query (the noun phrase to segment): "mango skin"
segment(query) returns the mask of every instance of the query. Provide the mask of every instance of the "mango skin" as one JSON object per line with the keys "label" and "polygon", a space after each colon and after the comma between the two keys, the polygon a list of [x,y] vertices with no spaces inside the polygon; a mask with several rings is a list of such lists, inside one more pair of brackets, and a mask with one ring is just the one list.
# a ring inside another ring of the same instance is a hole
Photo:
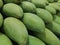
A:
{"label": "mango skin", "polygon": [[51,31],[49,30],[51,29],[45,28],[45,35],[40,34],[36,32],[35,31],[33,35],[45,42],[46,44],[51,45],[60,45],[59,38]]}
{"label": "mango skin", "polygon": [[0,9],[3,5],[3,2],[4,1],[0,0]]}
{"label": "mango skin", "polygon": [[3,17],[1,13],[0,14],[0,28],[2,26],[3,22]]}
{"label": "mango skin", "polygon": [[5,4],[3,7],[3,12],[6,16],[10,17],[14,17],[19,18],[19,19],[23,17],[23,9],[21,7],[16,4],[12,3],[7,3],[9,4]]}
{"label": "mango skin", "polygon": [[36,12],[36,6],[32,3],[27,1],[23,1],[21,4],[22,7],[25,12]]}
{"label": "mango skin", "polygon": [[39,1],[35,0],[30,0],[32,3],[36,5],[36,7],[43,7],[44,8],[48,2],[46,1],[48,0],[37,0]]}
{"label": "mango skin", "polygon": [[0,45],[13,45],[11,41],[7,36],[0,32]]}
{"label": "mango skin", "polygon": [[58,23],[60,26],[60,17],[58,15],[54,15],[54,22]]}
{"label": "mango skin", "polygon": [[55,1],[53,0],[46,0],[51,3]]}
{"label": "mango skin", "polygon": [[37,38],[33,36],[29,35],[29,45],[46,45],[44,42]]}
{"label": "mango skin", "polygon": [[5,19],[4,22],[4,31],[9,38],[10,38],[20,45],[26,45],[28,40],[28,34],[27,30],[25,26],[21,21],[17,19],[12,17],[9,17]]}
{"label": "mango skin", "polygon": [[54,3],[51,3],[48,5],[54,8],[58,11],[60,11],[60,6],[58,4]]}
{"label": "mango skin", "polygon": [[51,13],[50,12],[46,10],[41,8],[37,8],[36,10],[37,16],[38,16],[43,19],[45,23],[51,23],[53,21],[53,17]]}
{"label": "mango skin", "polygon": [[60,25],[57,23],[53,21],[52,23],[46,25],[47,29],[48,28],[53,32],[58,35],[60,35]]}
{"label": "mango skin", "polygon": [[43,34],[45,31],[45,25],[42,19],[40,18],[36,15],[32,13],[24,13],[24,16],[22,20],[24,24],[25,24],[28,29],[36,32],[41,33]]}
{"label": "mango skin", "polygon": [[5,3],[19,3],[23,0],[4,0]]}
{"label": "mango skin", "polygon": [[52,14],[56,14],[56,9],[48,5],[49,6],[47,6],[44,8]]}

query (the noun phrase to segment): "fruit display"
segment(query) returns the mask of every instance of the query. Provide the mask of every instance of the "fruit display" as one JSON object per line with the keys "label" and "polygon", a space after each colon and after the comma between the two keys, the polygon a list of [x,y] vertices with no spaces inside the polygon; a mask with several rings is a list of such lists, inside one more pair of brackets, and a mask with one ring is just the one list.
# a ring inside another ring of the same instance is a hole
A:
{"label": "fruit display", "polygon": [[60,45],[60,0],[0,0],[0,45]]}

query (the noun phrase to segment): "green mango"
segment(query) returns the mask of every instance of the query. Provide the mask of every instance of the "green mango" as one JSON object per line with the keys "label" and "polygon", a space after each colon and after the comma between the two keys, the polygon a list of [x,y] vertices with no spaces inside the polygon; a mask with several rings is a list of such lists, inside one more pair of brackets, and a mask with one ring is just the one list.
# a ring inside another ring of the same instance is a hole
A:
{"label": "green mango", "polygon": [[58,35],[60,35],[60,25],[57,23],[53,21],[52,23],[46,25],[47,27],[48,28],[53,32]]}
{"label": "green mango", "polygon": [[4,1],[0,0],[0,9],[3,5],[3,2]]}
{"label": "green mango", "polygon": [[7,16],[19,18],[22,18],[23,16],[23,9],[19,6],[13,3],[7,3],[9,4],[5,4],[3,7],[3,13]]}
{"label": "green mango", "polygon": [[53,0],[56,2],[58,2],[58,0]]}
{"label": "green mango", "polygon": [[45,7],[46,10],[53,14],[56,14],[56,9],[48,5],[48,6]]}
{"label": "green mango", "polygon": [[9,38],[4,34],[0,32],[0,45],[13,45]]}
{"label": "green mango", "polygon": [[27,30],[25,26],[21,21],[17,19],[12,17],[9,17],[4,20],[4,24],[3,28],[4,26],[4,31],[9,38],[10,38],[20,45],[26,45],[28,40],[28,34]]}
{"label": "green mango", "polygon": [[58,23],[59,25],[60,23],[60,17],[56,15],[54,15],[54,22]]}
{"label": "green mango", "polygon": [[36,12],[36,6],[32,3],[27,1],[23,1],[21,5],[24,11],[27,12]]}
{"label": "green mango", "polygon": [[0,28],[2,25],[3,21],[3,17],[1,13],[0,14]]}
{"label": "green mango", "polygon": [[36,7],[45,7],[48,2],[47,0],[30,0],[32,3],[36,5]]}
{"label": "green mango", "polygon": [[57,1],[60,3],[60,0]]}
{"label": "green mango", "polygon": [[54,3],[57,4],[59,7],[60,5],[60,3],[58,2]]}
{"label": "green mango", "polygon": [[42,19],[40,18],[36,15],[32,13],[24,13],[24,16],[22,20],[23,22],[29,30],[35,31],[39,33],[42,33],[42,35],[45,31],[45,25]]}
{"label": "green mango", "polygon": [[54,3],[50,3],[49,5],[54,8],[58,11],[60,11],[60,6],[58,4]]}
{"label": "green mango", "polygon": [[29,45],[46,45],[44,42],[37,38],[33,36],[29,35]]}
{"label": "green mango", "polygon": [[54,0],[46,0],[50,3],[54,2]]}
{"label": "green mango", "polygon": [[37,8],[36,11],[37,15],[42,18],[45,22],[46,23],[51,23],[53,21],[53,17],[51,13],[50,12],[46,10],[41,8]]}
{"label": "green mango", "polygon": [[57,15],[58,16],[60,17],[60,12],[58,12]]}
{"label": "green mango", "polygon": [[46,27],[45,31],[45,35],[42,35],[36,32],[34,32],[34,35],[43,41],[48,45],[60,45],[60,43],[58,37],[52,32],[48,29]]}
{"label": "green mango", "polygon": [[5,3],[18,3],[22,2],[22,0],[4,0]]}

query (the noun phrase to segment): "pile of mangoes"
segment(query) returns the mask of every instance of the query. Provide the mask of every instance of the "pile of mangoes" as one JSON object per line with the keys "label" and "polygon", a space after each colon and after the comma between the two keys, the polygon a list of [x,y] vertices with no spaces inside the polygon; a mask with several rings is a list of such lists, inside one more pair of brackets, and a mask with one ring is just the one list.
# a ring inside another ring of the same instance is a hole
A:
{"label": "pile of mangoes", "polygon": [[60,34],[60,0],[0,0],[0,45],[60,45],[60,38],[59,40]]}

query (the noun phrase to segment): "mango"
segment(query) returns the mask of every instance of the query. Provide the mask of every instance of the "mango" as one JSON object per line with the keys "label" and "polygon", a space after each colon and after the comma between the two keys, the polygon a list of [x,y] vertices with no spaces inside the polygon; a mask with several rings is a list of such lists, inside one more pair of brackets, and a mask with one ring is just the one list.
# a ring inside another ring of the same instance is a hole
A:
{"label": "mango", "polygon": [[34,32],[34,34],[35,36],[43,41],[48,45],[60,45],[59,39],[58,38],[54,33],[49,30],[50,29],[45,28],[45,36],[40,34],[36,32]]}
{"label": "mango", "polygon": [[3,5],[3,2],[4,1],[0,0],[0,9]]}
{"label": "mango", "polygon": [[54,15],[54,22],[58,23],[60,26],[60,17],[56,15]]}
{"label": "mango", "polygon": [[19,18],[19,19],[23,17],[23,9],[19,6],[13,3],[7,3],[9,4],[5,4],[3,7],[3,12],[6,16],[10,17],[14,17]]}
{"label": "mango", "polygon": [[44,42],[34,36],[29,35],[29,45],[46,45]]}
{"label": "mango", "polygon": [[36,6],[32,3],[27,1],[23,1],[21,5],[24,11],[27,12],[36,12]]}
{"label": "mango", "polygon": [[50,12],[46,10],[41,8],[37,8],[36,11],[37,15],[44,20],[45,23],[51,23],[53,21],[53,17],[51,13]]}
{"label": "mango", "polygon": [[48,2],[46,1],[48,0],[30,0],[32,3],[36,5],[36,7],[45,7]]}
{"label": "mango", "polygon": [[22,2],[22,0],[4,0],[5,3],[18,3]]}
{"label": "mango", "polygon": [[3,28],[4,26],[4,31],[7,36],[20,45],[26,45],[28,40],[28,34],[27,30],[25,26],[21,21],[17,19],[12,17],[9,17],[4,20],[4,24]]}
{"label": "mango", "polygon": [[0,45],[13,45],[10,39],[4,34],[0,32]]}
{"label": "mango", "polygon": [[3,22],[3,17],[1,13],[0,14],[0,28],[2,26]]}
{"label": "mango", "polygon": [[53,32],[58,35],[60,35],[60,25],[57,23],[53,21],[52,23],[46,25],[47,27],[48,28]]}
{"label": "mango", "polygon": [[28,29],[36,32],[41,33],[43,34],[45,31],[45,25],[42,19],[36,15],[32,13],[24,13],[24,16],[22,20],[24,24],[25,24]]}
{"label": "mango", "polygon": [[56,14],[56,9],[48,5],[49,6],[47,6],[44,8],[52,14]]}

